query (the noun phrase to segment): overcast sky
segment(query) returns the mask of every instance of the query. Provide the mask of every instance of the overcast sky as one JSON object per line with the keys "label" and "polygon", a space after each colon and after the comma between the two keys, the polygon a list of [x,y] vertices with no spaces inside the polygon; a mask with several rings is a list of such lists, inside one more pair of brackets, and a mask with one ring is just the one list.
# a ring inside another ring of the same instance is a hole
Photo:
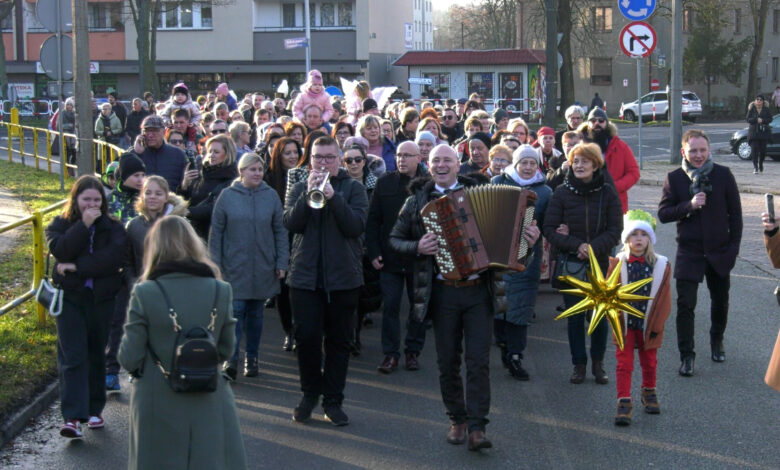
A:
{"label": "overcast sky", "polygon": [[478,0],[432,0],[434,10],[445,10],[452,4],[470,4]]}

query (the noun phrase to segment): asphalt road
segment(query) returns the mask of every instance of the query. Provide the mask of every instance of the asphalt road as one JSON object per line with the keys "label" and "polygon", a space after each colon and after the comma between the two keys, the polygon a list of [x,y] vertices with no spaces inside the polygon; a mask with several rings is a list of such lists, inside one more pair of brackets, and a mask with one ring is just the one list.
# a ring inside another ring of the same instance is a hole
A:
{"label": "asphalt road", "polygon": [[[652,161],[656,160],[669,161],[670,157],[670,138],[669,127],[642,126],[642,142],[641,149],[643,161]],[[711,142],[711,148],[713,152],[732,153],[728,142],[734,132],[748,126],[743,120],[734,122],[704,123],[697,123],[684,126],[683,132],[691,128],[697,128],[704,129],[709,135]],[[618,135],[629,144],[639,162],[639,133],[637,125],[620,125]],[[738,159],[737,155],[732,155],[734,159]]]}
{"label": "asphalt road", "polygon": [[[762,383],[780,323],[780,310],[771,292],[778,283],[777,272],[772,270],[763,250],[758,218],[761,195],[744,195],[746,229],[741,254],[732,275],[730,322],[724,339],[728,360],[720,365],[709,360],[707,289],[700,289],[696,337],[699,355],[694,378],[679,377],[674,310],[666,326],[665,343],[658,356],[658,386],[662,415],[645,415],[639,405],[630,428],[615,428],[614,346],[609,344],[606,361],[610,385],[596,385],[590,376],[583,386],[568,383],[571,368],[564,322],[552,320],[561,298],[546,286],[541,287],[535,324],[531,328],[525,364],[531,375],[530,382],[514,382],[501,366],[496,348],[491,355],[492,403],[488,431],[495,448],[478,454],[444,442],[448,424],[440,399],[432,338],[429,334],[418,373],[401,370],[387,377],[375,372],[381,357],[378,325],[382,316],[374,314],[376,325],[364,331],[364,355],[351,361],[344,407],[352,422],[348,427],[334,428],[318,414],[310,425],[292,423],[291,412],[299,398],[295,355],[281,351],[282,333],[275,311],[266,312],[261,354],[261,376],[253,379],[241,378],[234,388],[250,468],[372,469],[523,468],[589,469],[596,468],[751,469],[780,468],[778,441],[779,394]],[[62,470],[120,468],[126,463],[129,395],[130,385],[123,379],[123,392],[111,395],[104,415],[108,426],[102,431],[87,431],[84,442],[69,442],[57,436],[60,423],[57,403],[0,453],[0,467],[11,469],[57,468]],[[637,186],[630,193],[631,204],[654,212],[660,193],[659,187]],[[674,256],[674,225],[663,225],[658,228],[657,252]],[[638,401],[640,376],[637,363],[634,375],[634,396]]]}

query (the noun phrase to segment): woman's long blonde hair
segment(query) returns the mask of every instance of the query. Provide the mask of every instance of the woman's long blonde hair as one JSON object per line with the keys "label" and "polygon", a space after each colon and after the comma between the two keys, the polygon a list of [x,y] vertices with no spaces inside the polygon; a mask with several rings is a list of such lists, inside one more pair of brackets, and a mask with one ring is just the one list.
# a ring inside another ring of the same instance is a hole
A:
{"label": "woman's long blonde hair", "polygon": [[154,224],[145,238],[144,249],[142,281],[146,281],[158,265],[162,263],[176,261],[194,261],[207,265],[212,271],[217,279],[221,279],[221,273],[216,264],[210,259],[204,243],[198,236],[187,220],[179,216],[169,215],[161,218]]}
{"label": "woman's long blonde hair", "polygon": [[[152,219],[151,214],[146,206],[144,196],[147,189],[150,184],[153,183],[157,184],[166,195],[169,195],[170,190],[167,181],[162,177],[158,175],[152,175],[145,178],[140,194],[135,203],[135,210],[148,221]],[[163,213],[165,210],[165,206],[167,203],[168,196],[166,196],[166,202],[163,206]]]}

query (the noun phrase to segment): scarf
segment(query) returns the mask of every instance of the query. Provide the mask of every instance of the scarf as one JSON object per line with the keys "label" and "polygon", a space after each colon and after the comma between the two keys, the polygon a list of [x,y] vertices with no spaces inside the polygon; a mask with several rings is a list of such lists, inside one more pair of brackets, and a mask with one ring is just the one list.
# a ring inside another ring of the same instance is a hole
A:
{"label": "scarf", "polygon": [[153,280],[167,274],[176,273],[180,273],[189,274],[198,277],[206,277],[215,278],[215,274],[209,266],[191,259],[185,260],[176,260],[161,262],[150,272],[148,279]]}
{"label": "scarf", "polygon": [[519,186],[524,187],[530,186],[538,183],[543,182],[546,180],[545,176],[539,171],[536,172],[533,177],[529,179],[525,179],[521,177],[514,166],[510,166],[505,168],[503,172],[507,176],[517,183]]}
{"label": "scarf", "polygon": [[709,193],[712,189],[711,184],[709,179],[709,175],[714,167],[714,162],[710,156],[700,168],[693,168],[690,164],[687,159],[683,158],[682,163],[682,168],[691,180],[690,193],[694,195],[700,192]]}

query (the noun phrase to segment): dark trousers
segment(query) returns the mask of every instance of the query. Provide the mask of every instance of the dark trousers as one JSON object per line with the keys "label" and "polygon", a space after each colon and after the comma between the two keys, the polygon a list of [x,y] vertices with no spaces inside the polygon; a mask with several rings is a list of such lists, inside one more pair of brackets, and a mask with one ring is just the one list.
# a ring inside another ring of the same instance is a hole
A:
{"label": "dark trousers", "polygon": [[105,351],[108,327],[116,302],[112,299],[96,303],[91,289],[84,288],[78,291],[65,291],[62,313],[56,317],[58,340],[57,344],[61,407],[62,416],[66,420],[76,419],[85,421],[91,416],[96,416],[102,413],[106,400],[105,375]]}
{"label": "dark trousers", "polygon": [[[469,431],[485,429],[490,406],[489,357],[492,332],[492,301],[485,283],[467,287],[453,287],[434,281],[431,306],[435,334],[440,386],[443,401],[448,415],[453,423],[467,423]],[[460,373],[464,339],[465,339],[466,392],[464,401],[464,388]]]}
{"label": "dark trousers", "polygon": [[340,405],[343,401],[343,395],[348,367],[351,318],[357,306],[359,289],[326,292],[320,289],[314,291],[290,288],[290,298],[294,323],[294,328],[301,386],[304,395],[311,398],[323,396],[323,406]]}
{"label": "dark trousers", "polygon": [[[568,338],[573,365],[582,365],[587,364],[586,339],[586,331],[585,327],[586,313],[581,313],[567,318],[568,322]],[[591,346],[590,353],[592,361],[603,361],[605,353],[608,330],[607,321],[603,319],[591,334]],[[579,302],[581,298],[566,294],[563,297],[566,310]]]}
{"label": "dark trousers", "polygon": [[287,335],[292,334],[293,325],[291,305],[290,304],[290,291],[285,279],[280,280],[281,291],[276,297],[276,306],[283,329]]}
{"label": "dark trousers", "polygon": [[407,332],[405,340],[405,353],[419,354],[424,347],[426,329],[423,322],[416,321],[413,314],[414,302],[414,276],[413,272],[405,273],[395,273],[380,271],[380,281],[384,306],[383,312],[381,337],[383,354],[398,358],[400,354],[401,331],[400,310],[404,286],[406,287],[409,309],[406,326]]}
{"label": "dark trousers", "polygon": [[117,356],[120,344],[123,334],[123,327],[125,322],[129,301],[129,292],[126,286],[123,284],[116,296],[114,310],[111,318],[108,336],[108,343],[106,349],[106,374],[118,375],[120,370],[120,364],[118,363]]}
{"label": "dark trousers", "polygon": [[[676,284],[678,297],[677,302],[677,315],[676,319],[678,344],[681,359],[688,357],[695,357],[694,346],[694,338],[695,310],[697,303],[697,293],[699,282],[677,279]],[[730,276],[721,277],[708,263],[704,273],[711,300],[711,319],[710,338],[711,342],[718,342],[722,341],[727,322],[729,298]]]}
{"label": "dark trousers", "polygon": [[751,158],[754,166],[754,170],[763,171],[763,166],[764,160],[766,156],[767,142],[766,140],[750,140],[751,154]]}

